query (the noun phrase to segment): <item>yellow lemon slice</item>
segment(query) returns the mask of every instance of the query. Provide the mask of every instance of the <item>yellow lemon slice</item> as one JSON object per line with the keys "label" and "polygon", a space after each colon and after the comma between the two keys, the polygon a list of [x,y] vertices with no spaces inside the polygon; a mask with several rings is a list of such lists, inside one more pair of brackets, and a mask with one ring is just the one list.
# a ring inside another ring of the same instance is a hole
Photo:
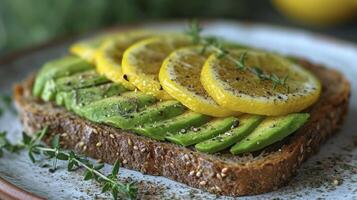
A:
{"label": "yellow lemon slice", "polygon": [[[279,115],[283,115],[294,112],[298,112],[306,108],[315,102],[319,97],[321,90],[321,85],[318,79],[307,70],[283,57],[270,53],[259,51],[237,50],[222,58],[212,54],[206,61],[201,73],[201,80],[202,84],[210,96],[219,104],[231,110],[254,114],[274,116]],[[282,77],[288,77],[284,85],[280,84],[274,84],[273,80],[261,78],[263,73],[266,77],[270,76],[276,79],[282,80]],[[236,61],[244,64],[245,68],[239,68]]]}
{"label": "yellow lemon slice", "polygon": [[70,49],[69,49],[72,54],[76,55],[81,58],[91,63],[95,63],[95,55],[97,50],[103,42],[104,41],[107,39],[113,38],[119,33],[115,32],[112,32],[114,33],[109,33],[100,35],[92,38],[82,40],[70,46]]}
{"label": "yellow lemon slice", "polygon": [[200,76],[201,70],[205,62],[209,55],[209,51],[202,52],[202,47],[187,47],[180,49],[173,52],[165,59],[160,70],[159,77],[160,82],[165,91],[174,98],[179,101],[190,109],[196,112],[216,117],[224,117],[233,115],[235,113],[218,105],[206,92],[200,81]]}
{"label": "yellow lemon slice", "polygon": [[114,82],[123,84],[127,88],[132,90],[136,87],[128,81],[123,75],[122,70],[121,64],[124,51],[131,45],[136,42],[140,40],[154,35],[155,33],[150,31],[146,31],[138,31],[124,32],[117,35],[113,38],[107,39],[100,47],[96,53],[95,60],[96,64],[96,68],[99,74],[106,76],[108,79]]}
{"label": "yellow lemon slice", "polygon": [[332,25],[347,21],[352,19],[356,16],[357,12],[355,7],[357,0],[345,0],[341,1],[333,0],[280,0],[272,0],[273,4],[284,14],[293,19],[297,20],[306,24],[319,25]]}
{"label": "yellow lemon slice", "polygon": [[159,71],[163,61],[170,53],[176,49],[181,47],[186,46],[192,43],[190,38],[183,35],[169,35],[162,37],[156,37],[143,40],[136,43],[127,49],[124,53],[122,61],[122,68],[123,72],[130,82],[134,85],[140,90],[145,93],[153,95],[160,99],[173,99],[167,92],[163,90],[158,78]]}

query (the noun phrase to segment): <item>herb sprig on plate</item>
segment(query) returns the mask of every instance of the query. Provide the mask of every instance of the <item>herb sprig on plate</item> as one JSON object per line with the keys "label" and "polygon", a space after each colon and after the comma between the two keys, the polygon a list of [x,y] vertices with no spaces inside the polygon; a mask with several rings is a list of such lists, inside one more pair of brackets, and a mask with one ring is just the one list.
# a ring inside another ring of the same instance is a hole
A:
{"label": "herb sprig on plate", "polygon": [[229,50],[225,49],[223,44],[218,38],[214,37],[201,37],[201,33],[203,29],[200,25],[197,20],[192,20],[186,32],[187,36],[188,35],[192,38],[192,42],[196,45],[201,45],[203,46],[201,51],[202,55],[207,49],[209,49],[217,53],[217,58],[221,59],[225,57],[234,63],[237,69],[241,70],[245,70],[255,75],[260,80],[268,80],[272,82],[272,86],[275,91],[277,86],[281,85],[286,87],[286,83],[288,79],[288,74],[282,78],[278,77],[275,73],[269,74],[264,71],[258,66],[248,67],[245,62],[247,57],[247,51],[243,52],[238,59],[237,59],[230,54]]}
{"label": "herb sprig on plate", "polygon": [[13,144],[6,138],[7,133],[6,131],[2,131],[1,133],[0,131],[0,159],[3,155],[4,151],[7,151],[12,153],[16,153],[23,149],[24,147],[24,145],[22,144]]}
{"label": "herb sprig on plate", "polygon": [[77,154],[74,152],[61,149],[60,144],[60,139],[59,135],[53,136],[51,147],[47,147],[40,142],[47,132],[47,127],[34,135],[34,137],[31,137],[23,133],[23,141],[19,144],[12,144],[6,137],[6,132],[0,132],[0,158],[3,154],[4,149],[5,150],[12,153],[17,152],[23,149],[27,149],[30,160],[34,163],[38,160],[36,160],[36,155],[43,155],[52,160],[52,164],[49,172],[54,172],[57,168],[57,161],[60,160],[67,161],[67,168],[69,172],[81,167],[85,168],[84,176],[84,180],[96,180],[102,187],[102,192],[111,192],[113,199],[136,199],[137,193],[137,189],[133,182],[127,184],[119,182],[118,177],[120,162],[117,160],[114,165],[110,174],[108,175],[103,174],[100,170],[105,166],[101,163],[93,163],[85,157]]}

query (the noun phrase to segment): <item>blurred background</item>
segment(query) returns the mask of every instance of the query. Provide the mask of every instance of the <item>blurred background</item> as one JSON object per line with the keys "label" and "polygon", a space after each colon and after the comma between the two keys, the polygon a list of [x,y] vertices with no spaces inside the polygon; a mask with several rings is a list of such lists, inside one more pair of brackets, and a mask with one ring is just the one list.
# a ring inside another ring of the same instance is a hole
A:
{"label": "blurred background", "polygon": [[40,44],[53,39],[67,37],[106,27],[130,23],[150,21],[188,19],[195,18],[209,19],[214,18],[264,23],[304,29],[314,32],[321,33],[357,43],[357,0],[274,0],[270,1],[264,0],[143,0],[0,0],[0,56],[8,54],[19,49],[27,48],[33,45]]}

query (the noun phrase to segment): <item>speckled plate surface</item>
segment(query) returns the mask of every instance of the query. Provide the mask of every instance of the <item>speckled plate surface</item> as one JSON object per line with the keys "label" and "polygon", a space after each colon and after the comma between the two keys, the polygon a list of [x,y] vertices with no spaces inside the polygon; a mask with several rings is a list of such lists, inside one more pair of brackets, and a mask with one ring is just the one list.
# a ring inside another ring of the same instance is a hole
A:
{"label": "speckled plate surface", "polygon": [[[301,31],[258,24],[251,24],[228,21],[211,21],[205,26],[206,33],[212,34],[249,45],[282,53],[304,57],[314,62],[324,64],[330,67],[340,69],[352,83],[352,93],[349,113],[346,122],[341,131],[337,136],[327,141],[318,154],[309,159],[300,169],[297,176],[292,179],[285,187],[273,192],[256,196],[244,197],[240,199],[315,199],[319,198],[332,199],[357,199],[357,95],[357,45]],[[59,163],[60,169],[54,173],[50,173],[47,168],[41,168],[39,164],[32,164],[25,152],[18,154],[11,154],[5,153],[4,157],[0,159],[0,177],[25,190],[48,199],[110,199],[109,195],[101,194],[98,186],[93,182],[84,182],[80,170],[72,173],[66,172],[64,163]],[[12,84],[23,79],[30,73],[36,70],[46,61],[62,55],[66,54],[68,46],[74,40],[71,40],[20,54],[0,60],[0,93],[10,93]],[[162,177],[156,177],[121,168],[120,175],[123,180],[129,178],[139,182],[139,198],[144,199],[232,199],[229,197],[220,197],[200,191]],[[18,141],[21,136],[21,126],[16,116],[10,111],[6,111],[0,119],[0,130],[7,130],[12,141]],[[184,29],[184,23],[164,23],[140,25],[151,28],[172,29]],[[108,172],[111,166],[106,166],[104,170]]]}

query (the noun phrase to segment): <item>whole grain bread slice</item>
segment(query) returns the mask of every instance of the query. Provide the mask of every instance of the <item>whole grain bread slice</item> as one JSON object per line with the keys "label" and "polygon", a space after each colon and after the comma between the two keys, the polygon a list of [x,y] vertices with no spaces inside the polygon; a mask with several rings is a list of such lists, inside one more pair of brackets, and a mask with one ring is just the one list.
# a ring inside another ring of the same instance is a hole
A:
{"label": "whole grain bread slice", "polygon": [[235,196],[258,194],[275,190],[280,187],[294,175],[301,163],[318,150],[321,143],[336,132],[342,124],[347,113],[350,94],[350,84],[339,72],[301,60],[301,64],[312,72],[322,81],[323,91],[319,101],[308,110],[311,114],[309,121],[295,133],[282,141],[254,154],[247,154],[235,156],[225,152],[211,155],[195,151],[193,148],[187,148],[168,142],[160,142],[125,131],[101,124],[93,123],[87,120],[83,119],[68,111],[51,103],[41,101],[32,97],[31,92],[33,77],[14,87],[14,97],[24,129],[29,135],[47,126],[50,132],[44,140],[47,144],[55,134],[61,134],[61,143],[63,147],[68,148],[108,163],[114,163],[116,159],[121,160],[123,167],[136,170],[146,174],[165,176],[169,178],[196,188],[200,188],[212,193]]}

